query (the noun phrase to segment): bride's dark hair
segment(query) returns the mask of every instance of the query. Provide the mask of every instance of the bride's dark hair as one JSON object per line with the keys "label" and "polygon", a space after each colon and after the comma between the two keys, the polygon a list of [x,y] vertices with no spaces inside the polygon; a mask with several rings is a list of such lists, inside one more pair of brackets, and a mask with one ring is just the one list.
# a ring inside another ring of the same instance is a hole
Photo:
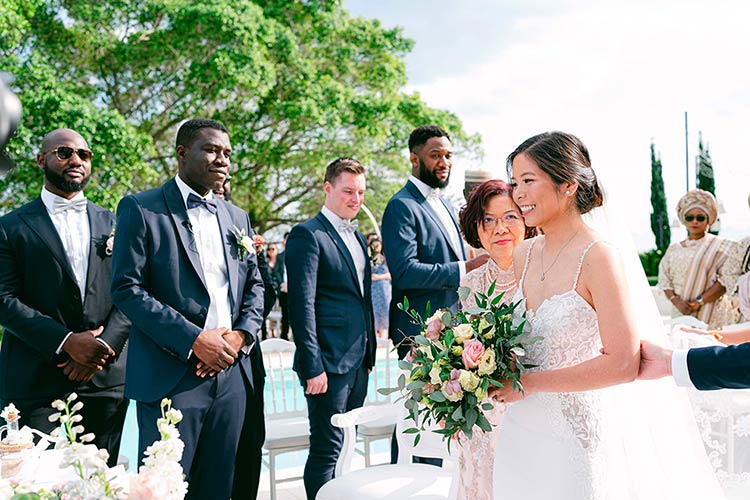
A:
{"label": "bride's dark hair", "polygon": [[507,158],[506,165],[508,176],[512,176],[512,162],[519,155],[523,153],[535,162],[539,168],[549,175],[556,185],[566,182],[579,184],[576,193],[576,206],[580,214],[584,214],[603,204],[604,196],[594,171],[591,166],[591,162],[587,148],[576,136],[563,132],[555,131],[540,134],[527,139],[516,148]]}

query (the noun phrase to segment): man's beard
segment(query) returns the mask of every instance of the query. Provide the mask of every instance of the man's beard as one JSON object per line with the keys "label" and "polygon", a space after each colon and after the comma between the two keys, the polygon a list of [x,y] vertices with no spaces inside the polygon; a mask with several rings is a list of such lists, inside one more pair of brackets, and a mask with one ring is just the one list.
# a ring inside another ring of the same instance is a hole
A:
{"label": "man's beard", "polygon": [[89,177],[84,178],[82,182],[66,181],[63,176],[52,171],[45,163],[44,171],[45,177],[54,187],[66,193],[73,193],[82,191],[86,186],[91,178]]}
{"label": "man's beard", "polygon": [[441,188],[445,188],[449,184],[450,176],[450,169],[448,175],[445,181],[440,181],[434,173],[429,171],[426,166],[422,159],[418,157],[419,161],[419,179],[429,186],[434,189]]}

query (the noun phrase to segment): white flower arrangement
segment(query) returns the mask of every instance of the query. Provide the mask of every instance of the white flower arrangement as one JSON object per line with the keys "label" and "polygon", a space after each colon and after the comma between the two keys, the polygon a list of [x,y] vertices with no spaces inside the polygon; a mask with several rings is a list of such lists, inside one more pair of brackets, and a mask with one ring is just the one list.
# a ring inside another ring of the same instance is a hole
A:
{"label": "white flower arrangement", "polygon": [[164,398],[161,403],[162,417],[156,421],[162,439],[149,446],[138,474],[130,477],[128,481],[121,485],[114,471],[107,467],[108,452],[86,443],[94,439],[93,433],[84,434],[85,430],[81,424],[82,418],[78,413],[84,406],[73,392],[66,400],[54,400],[52,407],[59,411],[48,418],[62,425],[51,434],[58,436],[62,433],[64,437],[56,444],[56,448],[64,450],[60,464],[61,468],[71,467],[77,477],[60,485],[49,491],[14,481],[0,479],[0,500],[9,499],[21,494],[23,498],[44,500],[48,499],[105,500],[181,500],[186,496],[188,486],[180,463],[184,448],[176,424],[183,419],[180,410],[171,408],[171,400]]}
{"label": "white flower arrangement", "polygon": [[148,500],[152,499],[179,500],[183,499],[187,492],[188,483],[184,481],[183,471],[179,462],[182,456],[184,448],[176,424],[182,420],[182,415],[179,410],[171,408],[171,400],[166,398],[161,401],[162,418],[157,420],[157,425],[161,438],[146,449],[144,460],[137,476],[132,477],[130,481],[130,500]]}

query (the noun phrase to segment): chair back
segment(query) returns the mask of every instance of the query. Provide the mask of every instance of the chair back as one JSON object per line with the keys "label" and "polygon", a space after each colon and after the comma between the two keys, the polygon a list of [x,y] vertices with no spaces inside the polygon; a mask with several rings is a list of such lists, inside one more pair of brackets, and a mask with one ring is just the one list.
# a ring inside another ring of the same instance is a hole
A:
{"label": "chair back", "polygon": [[266,371],[265,400],[264,408],[266,417],[272,419],[307,415],[307,409],[303,391],[296,374],[292,369],[294,354],[296,349],[294,343],[283,339],[272,338],[262,341],[260,345],[263,355],[264,366]]}
{"label": "chair back", "polygon": [[663,316],[671,316],[675,310],[672,304],[661,289],[657,286],[650,286],[651,290],[660,314]]}
{"label": "chair back", "polygon": [[458,457],[458,441],[450,442],[450,451],[448,448],[448,441],[444,439],[442,435],[432,431],[440,427],[434,423],[425,426],[425,431],[421,431],[421,436],[419,442],[415,445],[415,434],[410,434],[404,433],[404,430],[414,426],[414,421],[407,418],[405,408],[403,411],[403,417],[398,419],[396,425],[396,435],[399,449],[398,464],[404,464],[411,463],[414,456],[421,457],[442,459],[446,462],[456,462]]}
{"label": "chair back", "polygon": [[742,330],[750,328],[750,322],[741,322],[743,323],[739,323],[728,325],[726,325],[721,328],[722,330],[723,331]]}
{"label": "chair back", "polygon": [[390,339],[377,338],[376,362],[369,377],[366,405],[379,404],[387,404],[392,402],[392,395],[384,395],[379,393],[377,389],[395,387],[397,383],[399,373],[398,362],[398,358],[395,354]]}
{"label": "chair back", "polygon": [[695,328],[706,329],[708,325],[702,321],[698,319],[693,316],[686,315],[675,317],[663,322],[667,326],[680,325],[684,325]]}

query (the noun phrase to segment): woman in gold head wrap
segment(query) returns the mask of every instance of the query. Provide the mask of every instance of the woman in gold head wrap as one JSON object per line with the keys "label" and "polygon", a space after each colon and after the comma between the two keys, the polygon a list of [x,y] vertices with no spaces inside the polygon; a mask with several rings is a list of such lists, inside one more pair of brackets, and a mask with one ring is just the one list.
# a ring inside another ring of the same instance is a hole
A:
{"label": "woman in gold head wrap", "polygon": [[709,192],[697,189],[688,192],[678,203],[677,210],[680,221],[686,226],[688,238],[668,248],[659,266],[659,286],[673,305],[681,314],[694,316],[707,324],[713,329],[735,322],[737,314],[725,293],[728,287],[734,288],[734,279],[730,284],[725,274],[723,268],[732,251],[733,242],[708,233],[709,227],[716,221],[718,214],[718,205],[713,195]]}

